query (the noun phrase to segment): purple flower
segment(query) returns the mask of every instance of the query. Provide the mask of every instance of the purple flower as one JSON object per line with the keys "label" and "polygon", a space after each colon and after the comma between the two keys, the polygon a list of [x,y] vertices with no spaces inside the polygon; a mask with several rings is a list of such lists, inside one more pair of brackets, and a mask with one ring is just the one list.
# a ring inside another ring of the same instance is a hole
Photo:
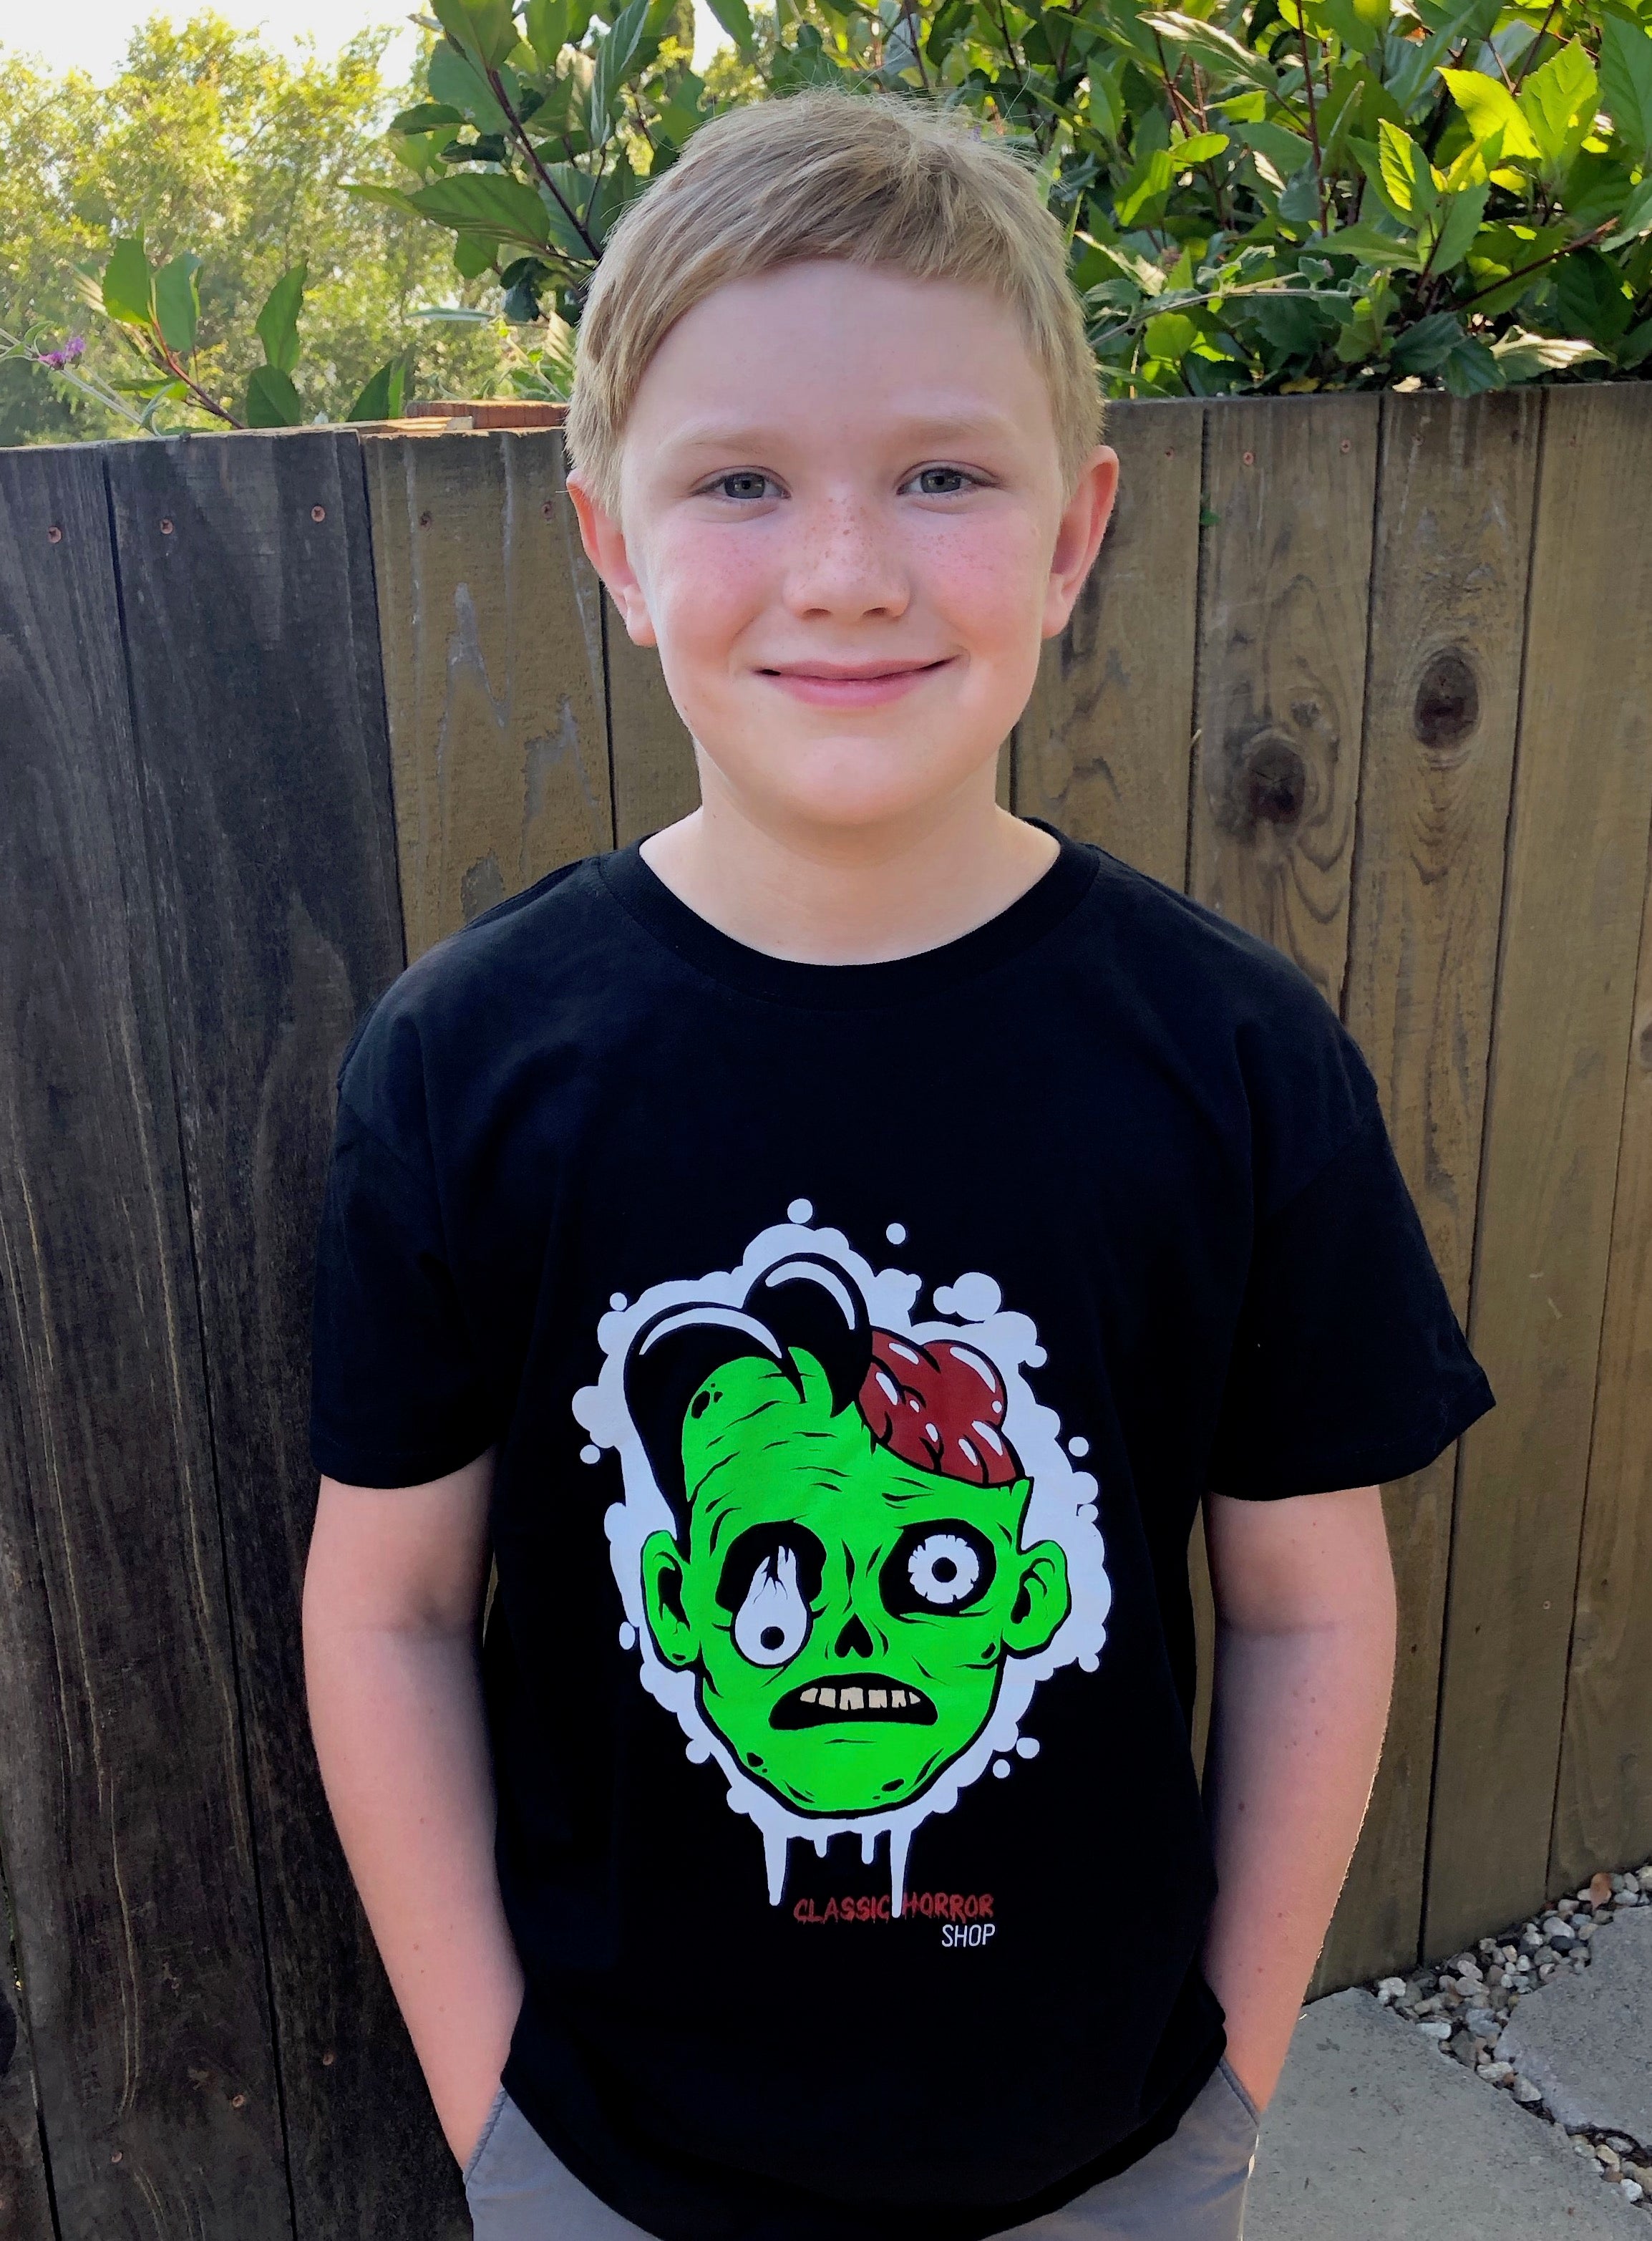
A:
{"label": "purple flower", "polygon": [[75,335],[60,349],[42,353],[40,363],[61,371],[82,355],[85,348],[85,338]]}

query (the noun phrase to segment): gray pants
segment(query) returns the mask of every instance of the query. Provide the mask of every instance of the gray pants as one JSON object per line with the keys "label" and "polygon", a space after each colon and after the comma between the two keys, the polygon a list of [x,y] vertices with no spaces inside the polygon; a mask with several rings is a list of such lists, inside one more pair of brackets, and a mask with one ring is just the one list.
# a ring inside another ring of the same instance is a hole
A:
{"label": "gray pants", "polygon": [[[1183,2117],[1175,2133],[1119,2176],[1100,2184],[1060,2210],[1013,2229],[1014,2241],[1242,2241],[1245,2198],[1258,2137],[1257,2112],[1225,2059]],[[646,2241],[642,2230],[605,2206],[560,2164],[501,2086],[465,2171],[464,2182],[477,2241]]]}

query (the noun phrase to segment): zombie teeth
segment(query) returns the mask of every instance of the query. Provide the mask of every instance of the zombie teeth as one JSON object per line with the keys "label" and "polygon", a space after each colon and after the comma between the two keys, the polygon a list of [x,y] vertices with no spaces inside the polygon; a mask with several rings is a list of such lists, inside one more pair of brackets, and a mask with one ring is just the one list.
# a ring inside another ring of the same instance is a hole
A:
{"label": "zombie teeth", "polygon": [[908,1685],[894,1683],[886,1676],[866,1676],[857,1682],[819,1682],[790,1692],[775,1706],[771,1723],[779,1729],[796,1729],[839,1721],[902,1721],[928,1725],[936,1718],[935,1707],[923,1693]]}

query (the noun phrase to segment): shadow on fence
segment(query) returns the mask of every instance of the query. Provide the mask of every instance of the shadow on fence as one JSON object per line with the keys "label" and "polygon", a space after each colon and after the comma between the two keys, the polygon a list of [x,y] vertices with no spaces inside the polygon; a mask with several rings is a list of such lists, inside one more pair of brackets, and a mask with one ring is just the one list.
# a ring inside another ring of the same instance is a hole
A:
{"label": "shadow on fence", "polygon": [[[23,2241],[305,2241],[468,2233],[461,2194],[331,1833],[303,1716],[297,1599],[314,1495],[304,1443],[310,1258],[339,1055],[359,1013],[411,954],[562,860],[645,833],[693,803],[693,759],[652,656],[628,645],[579,551],[554,432],[393,436],[315,431],[0,453],[0,1836],[16,1970],[0,1979],[0,2229]],[[1352,397],[1115,407],[1126,484],[1116,529],[1006,758],[1012,800],[1204,899],[1294,956],[1360,1039],[1446,1283],[1502,1404],[1430,1468],[1387,1491],[1403,1604],[1395,1718],[1374,1809],[1321,1969],[1327,1987],[1456,1947],[1589,1871],[1652,1851],[1652,386],[1623,385],[1476,398]]]}

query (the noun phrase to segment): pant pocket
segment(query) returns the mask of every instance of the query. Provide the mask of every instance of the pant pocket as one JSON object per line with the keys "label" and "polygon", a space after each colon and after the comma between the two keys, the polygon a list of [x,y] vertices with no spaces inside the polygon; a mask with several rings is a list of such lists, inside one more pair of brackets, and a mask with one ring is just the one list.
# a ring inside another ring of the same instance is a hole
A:
{"label": "pant pocket", "polygon": [[506,2101],[505,2090],[502,2083],[494,2095],[477,2139],[463,2169],[462,2184],[468,2192],[485,2151],[496,2129]]}
{"label": "pant pocket", "polygon": [[1225,2054],[1219,2062],[1220,2073],[1242,2111],[1253,2131],[1260,2131],[1261,2112]]}

